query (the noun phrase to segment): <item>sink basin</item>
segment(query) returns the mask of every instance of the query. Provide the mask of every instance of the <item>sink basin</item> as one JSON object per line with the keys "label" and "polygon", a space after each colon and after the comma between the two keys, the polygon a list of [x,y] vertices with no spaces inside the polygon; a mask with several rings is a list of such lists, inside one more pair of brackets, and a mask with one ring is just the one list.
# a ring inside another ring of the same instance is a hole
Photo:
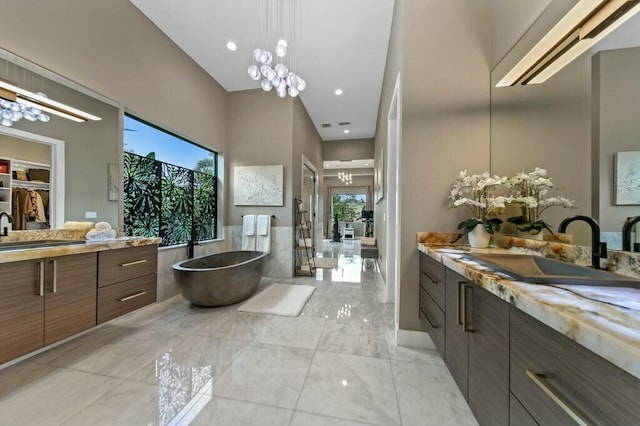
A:
{"label": "sink basin", "polygon": [[533,255],[499,254],[474,254],[468,253],[465,257],[508,275],[519,281],[530,283],[576,285],[606,286],[640,288],[640,280],[606,271],[567,263]]}
{"label": "sink basin", "polygon": [[60,240],[50,239],[48,240],[18,241],[8,242],[0,242],[0,251],[17,250],[22,250],[35,248],[50,247],[60,246],[84,243],[84,240]]}

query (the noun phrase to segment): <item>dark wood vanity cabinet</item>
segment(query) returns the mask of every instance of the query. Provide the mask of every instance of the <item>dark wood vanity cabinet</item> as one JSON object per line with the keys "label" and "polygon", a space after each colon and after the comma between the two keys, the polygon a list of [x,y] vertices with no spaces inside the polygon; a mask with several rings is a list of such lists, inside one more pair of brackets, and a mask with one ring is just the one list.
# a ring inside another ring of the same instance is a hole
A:
{"label": "dark wood vanity cabinet", "polygon": [[43,347],[44,343],[44,336],[43,332],[44,322],[44,262],[38,261],[22,261],[12,263],[0,264],[0,364],[8,361]]}
{"label": "dark wood vanity cabinet", "polygon": [[446,292],[445,361],[460,390],[467,400],[480,425],[509,425],[509,304],[476,285],[469,283],[468,279],[447,268],[446,273]]}
{"label": "dark wood vanity cabinet", "polygon": [[99,253],[99,261],[97,315],[98,324],[108,321],[156,301],[157,277],[157,245],[145,246],[112,250]]}
{"label": "dark wood vanity cabinet", "polygon": [[0,265],[0,364],[6,362],[90,328],[96,325],[96,270],[97,258],[95,253],[90,253],[9,263]]}
{"label": "dark wood vanity cabinet", "polygon": [[512,306],[511,311],[511,367],[510,380],[512,393],[536,422],[542,425],[573,425],[581,423],[592,425],[640,425],[640,380],[634,377],[558,332]]}
{"label": "dark wood vanity cabinet", "polygon": [[419,301],[419,316],[440,355],[444,358],[445,352],[445,317],[444,313],[445,291],[445,266],[421,253],[420,258],[420,275],[419,282],[420,286]]}

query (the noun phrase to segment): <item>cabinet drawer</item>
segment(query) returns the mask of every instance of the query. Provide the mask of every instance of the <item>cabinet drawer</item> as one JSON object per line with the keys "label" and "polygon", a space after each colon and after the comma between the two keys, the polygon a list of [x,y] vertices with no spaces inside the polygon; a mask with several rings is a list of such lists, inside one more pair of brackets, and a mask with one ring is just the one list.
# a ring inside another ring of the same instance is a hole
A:
{"label": "cabinet drawer", "polygon": [[157,245],[151,245],[145,246],[105,251],[99,253],[98,287],[101,287],[154,273],[156,273],[157,267]]}
{"label": "cabinet drawer", "polygon": [[156,301],[156,291],[157,279],[156,273],[152,274],[98,289],[97,322],[102,323]]}
{"label": "cabinet drawer", "polygon": [[568,338],[512,306],[511,311],[511,371],[510,375],[511,391],[524,407],[539,424],[548,424],[559,425],[576,423],[568,413],[573,412],[587,424],[602,425],[623,425],[640,424],[640,380],[634,377]]}
{"label": "cabinet drawer", "polygon": [[424,254],[421,252],[420,261],[420,284],[427,292],[441,309],[444,309],[445,289],[445,266]]}
{"label": "cabinet drawer", "polygon": [[441,356],[444,358],[445,326],[445,319],[444,312],[439,308],[431,297],[426,293],[424,289],[420,288],[420,310],[419,314],[421,321],[425,326],[433,342]]}
{"label": "cabinet drawer", "polygon": [[509,424],[515,426],[538,426],[538,424],[514,396],[513,394],[510,394],[509,420]]}

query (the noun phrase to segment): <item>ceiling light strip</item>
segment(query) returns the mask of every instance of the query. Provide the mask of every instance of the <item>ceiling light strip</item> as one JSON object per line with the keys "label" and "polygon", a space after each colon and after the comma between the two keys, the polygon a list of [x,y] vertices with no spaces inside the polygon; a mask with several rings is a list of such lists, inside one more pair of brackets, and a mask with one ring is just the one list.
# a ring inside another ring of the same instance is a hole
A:
{"label": "ceiling light strip", "polygon": [[584,20],[590,16],[596,8],[609,0],[581,0],[511,69],[495,87],[513,86],[526,74],[534,67],[568,35],[574,32]]}
{"label": "ceiling light strip", "polygon": [[101,120],[101,118],[78,109],[71,107],[67,105],[42,96],[0,80],[0,88],[7,90],[14,93],[19,97],[18,101],[25,100],[36,104],[35,106],[52,113],[70,119],[69,116],[75,116],[80,122],[89,120],[96,121]]}

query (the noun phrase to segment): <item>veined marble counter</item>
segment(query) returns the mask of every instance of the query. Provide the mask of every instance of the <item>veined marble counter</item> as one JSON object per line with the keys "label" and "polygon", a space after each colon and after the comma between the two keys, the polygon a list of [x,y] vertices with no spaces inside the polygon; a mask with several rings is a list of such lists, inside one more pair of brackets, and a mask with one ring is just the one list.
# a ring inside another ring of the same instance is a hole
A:
{"label": "veined marble counter", "polygon": [[102,241],[82,241],[75,244],[56,246],[32,248],[4,250],[0,250],[0,263],[6,263],[27,260],[41,259],[47,257],[55,257],[69,255],[102,251],[130,247],[159,244],[161,240],[160,238],[128,237],[123,237],[112,240]]}
{"label": "veined marble counter", "polygon": [[[418,243],[418,250],[424,253],[458,273],[468,278],[478,285],[580,344],[636,377],[640,379],[640,290],[627,288],[609,288],[589,286],[570,286],[531,284],[511,280],[477,263],[473,264],[460,258],[464,255],[446,252],[446,247],[442,246]],[[514,253],[514,251],[503,248],[471,249],[467,248],[471,253]]]}

